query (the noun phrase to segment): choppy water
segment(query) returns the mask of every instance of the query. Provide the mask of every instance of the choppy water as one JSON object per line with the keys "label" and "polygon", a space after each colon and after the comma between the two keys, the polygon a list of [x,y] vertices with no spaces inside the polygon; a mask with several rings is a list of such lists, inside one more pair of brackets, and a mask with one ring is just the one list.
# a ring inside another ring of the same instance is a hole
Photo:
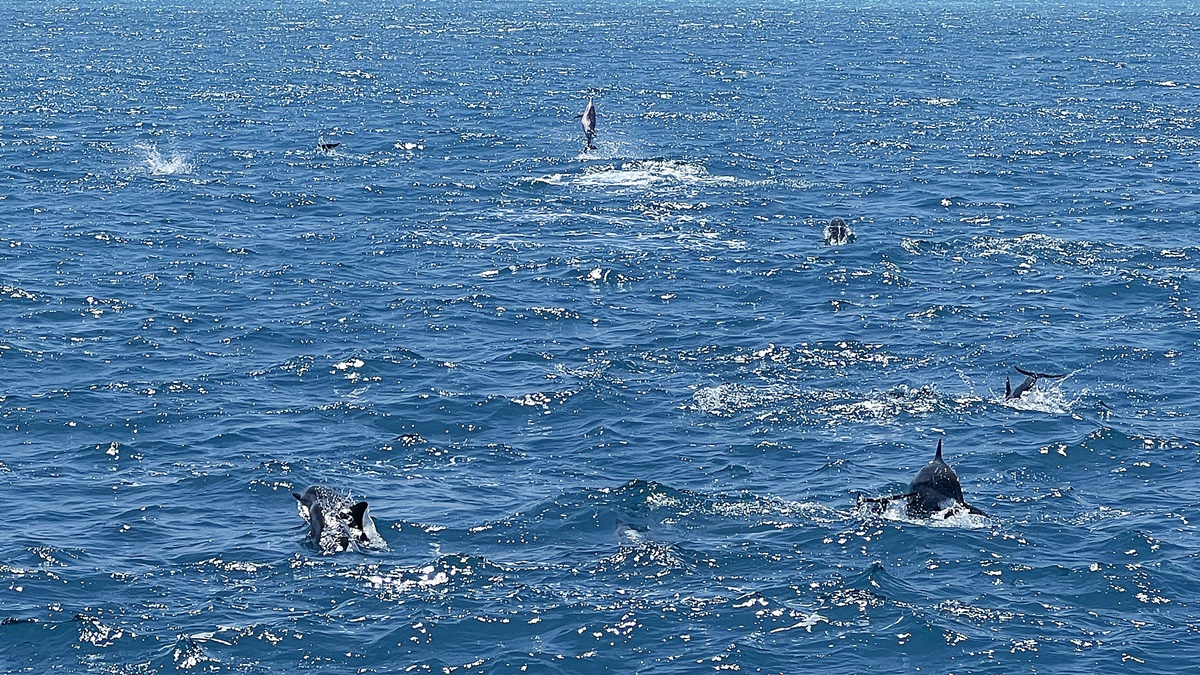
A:
{"label": "choppy water", "polygon": [[[7,672],[707,672],[1191,672],[1200,656],[1197,320],[1198,16],[1192,3],[1118,3],[610,2],[232,3],[7,3],[0,11],[0,486],[0,670]],[[368,500],[388,551],[324,556],[308,542],[291,491],[319,483]],[[941,438],[969,500],[991,514],[931,522],[860,514],[855,497],[901,492]],[[1012,404],[1002,398],[1012,366],[1070,373]],[[598,151],[586,153],[575,116],[593,96],[599,111]],[[858,234],[852,245],[825,247],[821,228],[836,215]]]}

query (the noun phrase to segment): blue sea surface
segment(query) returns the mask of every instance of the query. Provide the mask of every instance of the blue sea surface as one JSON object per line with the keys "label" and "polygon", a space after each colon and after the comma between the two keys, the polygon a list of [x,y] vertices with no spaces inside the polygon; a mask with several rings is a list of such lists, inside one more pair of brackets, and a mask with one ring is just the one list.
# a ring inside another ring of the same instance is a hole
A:
{"label": "blue sea surface", "polygon": [[[1200,164],[1200,8],[1193,2],[899,0],[423,1],[109,0],[72,3],[13,0],[0,8],[0,648],[0,672],[629,673],[1095,673],[1194,673],[1200,655]],[[326,554],[309,539],[292,494],[311,484],[367,501],[387,549]],[[857,499],[903,493],[941,439],[968,501],[990,514],[910,519],[898,501],[879,516]],[[1015,367],[1066,374],[1013,401],[1003,395]],[[591,98],[599,111],[597,150],[586,152],[577,116]],[[857,239],[829,247],[822,228],[843,217]]]}

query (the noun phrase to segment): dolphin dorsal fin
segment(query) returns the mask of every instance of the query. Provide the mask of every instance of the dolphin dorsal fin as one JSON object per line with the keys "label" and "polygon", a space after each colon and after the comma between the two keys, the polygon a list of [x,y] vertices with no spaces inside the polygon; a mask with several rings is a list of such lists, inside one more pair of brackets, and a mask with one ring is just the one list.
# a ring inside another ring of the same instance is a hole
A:
{"label": "dolphin dorsal fin", "polygon": [[942,439],[939,439],[936,451],[935,457],[935,461],[943,461],[942,456]]}
{"label": "dolphin dorsal fin", "polygon": [[1011,383],[1010,378],[1006,378],[1006,398],[1011,398],[1012,392],[1011,387]]}
{"label": "dolphin dorsal fin", "polygon": [[361,501],[350,507],[350,511],[353,517],[353,521],[356,527],[363,530],[363,524],[366,516],[368,505],[366,501]]}

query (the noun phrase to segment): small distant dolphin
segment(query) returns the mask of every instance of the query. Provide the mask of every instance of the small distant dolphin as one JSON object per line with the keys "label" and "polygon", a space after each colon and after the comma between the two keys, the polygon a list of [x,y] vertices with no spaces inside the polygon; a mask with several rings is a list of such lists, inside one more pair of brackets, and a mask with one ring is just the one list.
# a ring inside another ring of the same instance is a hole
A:
{"label": "small distant dolphin", "polygon": [[326,153],[330,152],[342,144],[338,142],[331,143],[322,141],[317,144],[318,149]]}
{"label": "small distant dolphin", "polygon": [[911,518],[924,518],[949,508],[945,516],[951,515],[958,507],[962,507],[972,514],[986,516],[985,512],[965,502],[959,480],[955,472],[942,458],[942,440],[939,439],[934,459],[920,470],[909,486],[909,491],[904,494],[878,498],[865,498],[860,495],[858,499],[859,506],[869,505],[868,509],[876,513],[882,513],[890,501],[901,499],[906,499],[906,513]]}
{"label": "small distant dolphin", "polygon": [[593,100],[589,99],[589,103],[583,112],[576,116],[576,119],[581,119],[581,123],[585,136],[586,146],[584,152],[597,149],[593,142],[596,132],[596,112]]}
{"label": "small distant dolphin", "polygon": [[824,231],[824,240],[827,245],[843,245],[848,243],[854,239],[855,235],[847,224],[840,218],[835,217],[829,222]]}
{"label": "small distant dolphin", "polygon": [[907,497],[907,512],[910,517],[926,517],[938,511],[956,506],[963,506],[972,514],[987,516],[985,512],[965,502],[959,480],[955,472],[942,458],[942,440],[939,439],[934,459],[920,470],[910,485]]}
{"label": "small distant dolphin", "polygon": [[1028,371],[1019,367],[1015,367],[1016,371],[1026,376],[1026,379],[1014,389],[1012,388],[1010,379],[1006,377],[1006,388],[1005,399],[1008,400],[1019,398],[1033,387],[1039,378],[1052,379],[1058,379],[1066,376],[1066,374],[1053,375]]}
{"label": "small distant dolphin", "polygon": [[364,501],[355,503],[345,496],[333,490],[320,486],[310,486],[301,493],[292,493],[297,502],[299,516],[309,522],[309,538],[326,554],[349,550],[352,546],[361,549],[386,549],[386,543],[378,533],[368,512],[368,504]]}

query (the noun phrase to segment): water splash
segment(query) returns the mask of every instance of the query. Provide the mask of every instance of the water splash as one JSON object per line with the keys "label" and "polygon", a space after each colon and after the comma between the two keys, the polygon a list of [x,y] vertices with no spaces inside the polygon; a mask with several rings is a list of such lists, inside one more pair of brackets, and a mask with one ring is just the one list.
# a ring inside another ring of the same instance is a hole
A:
{"label": "water splash", "polygon": [[712,175],[703,165],[675,160],[647,160],[623,163],[620,167],[612,166],[590,168],[581,175],[574,179],[574,183],[581,186],[645,189],[662,185],[706,185],[736,182],[735,177]]}
{"label": "water splash", "polygon": [[191,173],[194,169],[194,165],[183,155],[173,152],[169,157],[162,154],[156,145],[148,145],[142,144],[135,147],[143,152],[143,160],[149,174],[153,176],[167,176]]}
{"label": "water splash", "polygon": [[927,518],[913,518],[908,515],[905,500],[901,499],[896,499],[889,502],[882,512],[872,511],[872,505],[866,504],[860,504],[858,508],[860,517],[868,517],[875,516],[887,521],[936,528],[977,529],[985,529],[991,527],[992,522],[989,517],[971,513],[964,508],[956,505],[934,513]]}
{"label": "water splash", "polygon": [[1042,389],[1036,388],[1015,399],[1006,399],[1000,396],[995,399],[996,403],[1015,410],[1037,412],[1055,415],[1061,415],[1070,414],[1079,402],[1079,398],[1071,399],[1060,390],[1052,387]]}

